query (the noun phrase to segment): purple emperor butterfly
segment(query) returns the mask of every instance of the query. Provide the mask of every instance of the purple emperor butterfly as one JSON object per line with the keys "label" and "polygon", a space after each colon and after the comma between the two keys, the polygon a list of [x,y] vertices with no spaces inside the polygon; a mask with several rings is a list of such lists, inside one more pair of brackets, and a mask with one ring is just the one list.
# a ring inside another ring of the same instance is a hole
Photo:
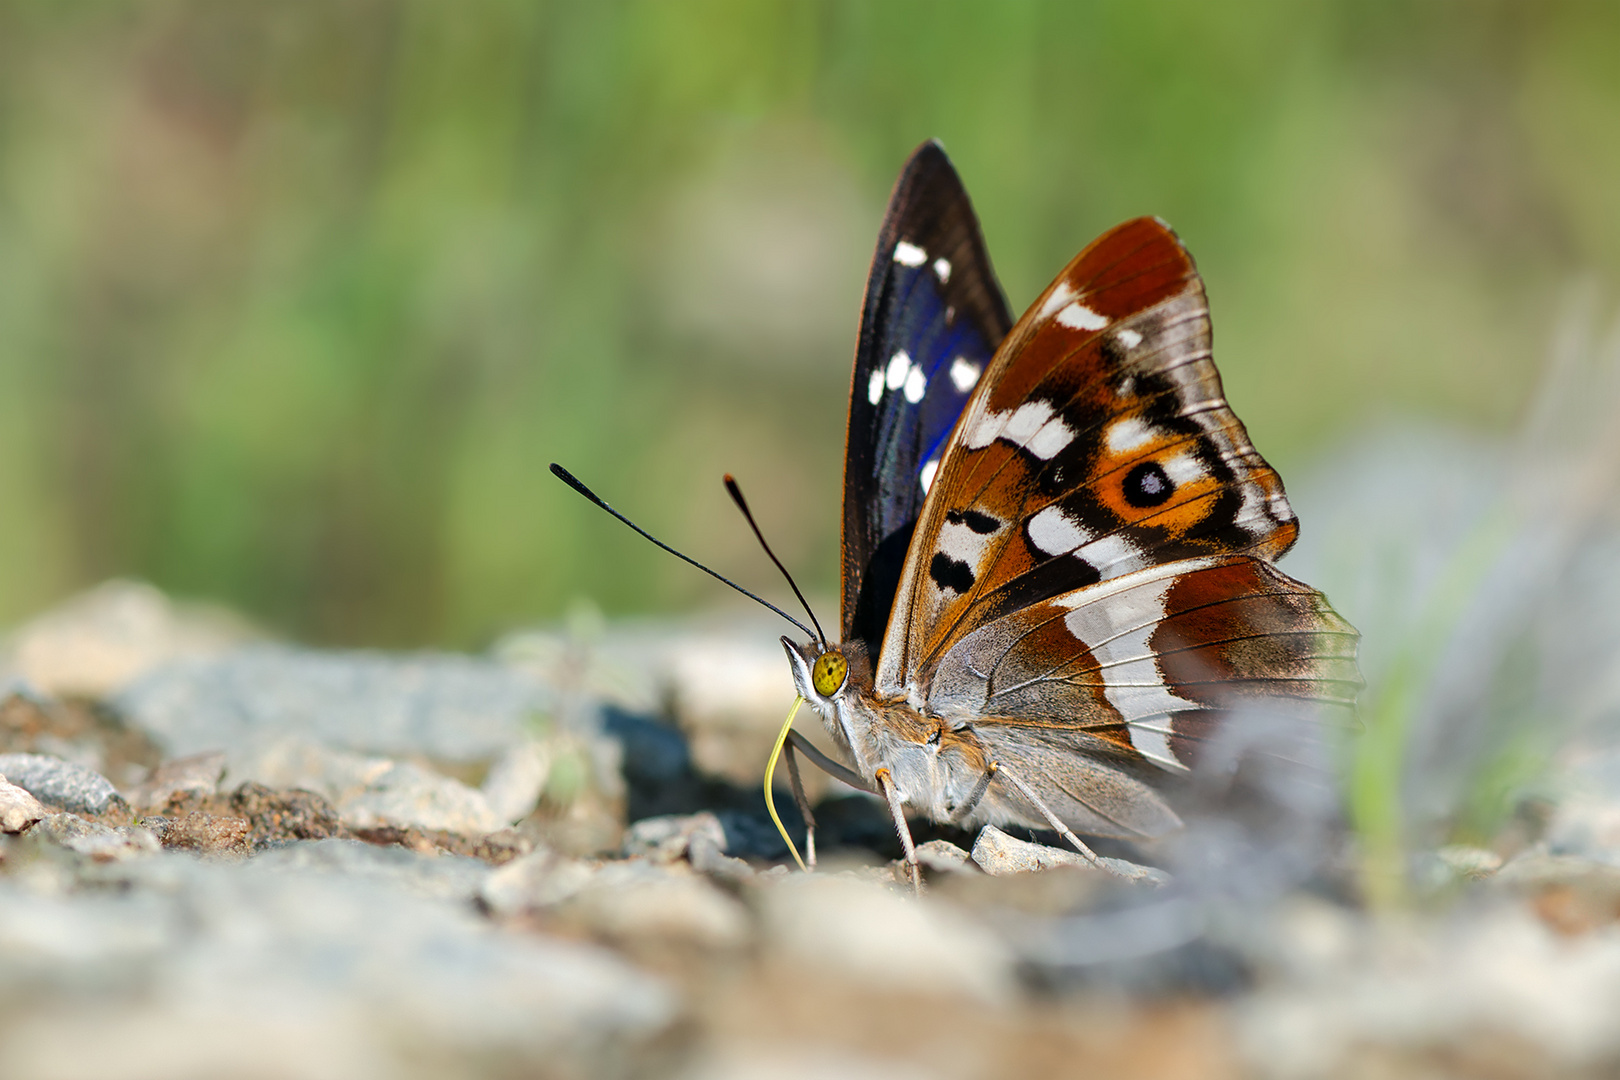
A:
{"label": "purple emperor butterfly", "polygon": [[[914,152],[892,194],[868,281],[853,375],[846,450],[842,553],[841,644],[783,638],[797,690],[819,715],[843,762],[830,760],[785,725],[787,743],[845,782],[884,796],[917,882],[907,811],[966,828],[1000,823],[1054,829],[1088,858],[1101,862],[1079,837],[1158,838],[1182,824],[1167,795],[1192,771],[1232,717],[1245,709],[1288,710],[1310,724],[1355,707],[1357,635],[1320,594],[1274,567],[1299,531],[1279,477],[1255,450],[1225,400],[1211,354],[1211,328],[1204,288],[1190,256],[1162,220],[1142,217],[1114,228],[1085,248],[1013,325],[964,188],[940,145],[931,141]],[[813,841],[813,824],[789,748],[790,774]]]}

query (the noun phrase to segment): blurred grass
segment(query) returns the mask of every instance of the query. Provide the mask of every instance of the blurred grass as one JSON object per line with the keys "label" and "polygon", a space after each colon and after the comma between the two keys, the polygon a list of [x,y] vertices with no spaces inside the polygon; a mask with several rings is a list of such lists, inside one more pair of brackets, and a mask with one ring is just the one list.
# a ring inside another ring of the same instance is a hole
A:
{"label": "blurred grass", "polygon": [[[1431,691],[1447,646],[1454,640],[1460,621],[1468,614],[1486,576],[1500,566],[1502,555],[1523,523],[1503,504],[1484,514],[1450,556],[1404,640],[1393,647],[1394,662],[1363,695],[1360,712],[1366,728],[1351,745],[1347,797],[1350,821],[1359,839],[1363,887],[1369,902],[1382,907],[1405,902],[1409,851],[1433,837],[1412,837],[1403,788],[1411,781],[1409,752],[1415,727],[1425,719],[1425,698]],[[1524,747],[1512,747],[1513,752],[1474,770],[1452,829],[1461,833],[1457,838],[1488,845],[1510,809],[1525,769],[1539,765]]]}
{"label": "blurred grass", "polygon": [[697,3],[93,2],[0,1],[0,622],[114,573],[227,602],[298,638],[338,643],[469,645],[590,596],[612,613],[718,602],[717,589],[616,528],[544,474],[559,459],[664,537],[754,584],[773,579],[720,492],[719,473],[735,470],[785,558],[821,596],[834,596],[842,426],[859,291],[887,189],[909,149],[930,135],[945,140],[980,208],[993,258],[1018,309],[1092,236],[1127,216],[1156,212],[1178,227],[1207,275],[1227,391],[1258,445],[1285,473],[1383,412],[1418,413],[1500,430],[1513,422],[1539,367],[1555,294],[1575,272],[1620,270],[1620,8],[1605,4],[1199,3]]}

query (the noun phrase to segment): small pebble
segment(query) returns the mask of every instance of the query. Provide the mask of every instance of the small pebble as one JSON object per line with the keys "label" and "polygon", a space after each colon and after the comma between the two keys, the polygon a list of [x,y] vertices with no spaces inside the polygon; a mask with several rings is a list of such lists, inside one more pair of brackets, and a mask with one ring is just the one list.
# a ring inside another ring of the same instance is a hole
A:
{"label": "small pebble", "polygon": [[926,868],[942,872],[976,872],[977,866],[973,863],[969,852],[957,845],[942,839],[934,839],[917,846],[916,851],[919,863]]}
{"label": "small pebble", "polygon": [[0,774],[0,831],[13,834],[21,832],[51,813],[29,791],[7,781],[4,776]]}
{"label": "small pebble", "polygon": [[22,753],[0,754],[0,773],[9,778],[10,782],[25,789],[43,802],[73,813],[100,814],[122,800],[111,782],[95,771],[50,755]]}
{"label": "small pebble", "polygon": [[[1059,866],[1096,867],[1090,860],[1076,852],[1017,839],[993,826],[986,826],[976,840],[971,857],[986,873],[997,876],[1046,870]],[[1168,883],[1171,878],[1164,871],[1115,858],[1099,857],[1101,867],[1121,878],[1146,884],[1161,885]]]}
{"label": "small pebble", "polygon": [[157,853],[160,849],[159,841],[153,833],[142,827],[111,827],[67,813],[47,815],[36,824],[29,834],[87,856],[99,862],[121,861]]}
{"label": "small pebble", "polygon": [[129,791],[129,803],[138,810],[154,810],[162,808],[173,796],[183,794],[205,797],[215,794],[225,771],[226,757],[224,751],[211,751],[172,760],[161,764],[146,781]]}

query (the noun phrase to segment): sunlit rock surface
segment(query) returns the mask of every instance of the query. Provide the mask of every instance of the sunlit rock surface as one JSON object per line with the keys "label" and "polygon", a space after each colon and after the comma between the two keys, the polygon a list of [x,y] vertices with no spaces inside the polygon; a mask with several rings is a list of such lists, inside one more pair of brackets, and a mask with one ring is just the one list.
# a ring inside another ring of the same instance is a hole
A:
{"label": "sunlit rock surface", "polygon": [[[155,645],[117,678],[54,667],[47,687],[11,678],[0,720],[0,1060],[6,1080],[79,1077],[936,1076],[1301,1077],[1462,1075],[1584,1077],[1620,1070],[1620,743],[1601,710],[1610,670],[1597,663],[1527,701],[1587,701],[1587,721],[1559,728],[1509,788],[1481,788],[1480,770],[1525,722],[1499,713],[1439,775],[1445,791],[1408,802],[1401,888],[1370,903],[1366,830],[1330,776],[1244,766],[1241,789],[1207,784],[1186,791],[1186,830],[1152,846],[1097,842],[1105,862],[1152,876],[1134,884],[1095,868],[1052,835],[992,828],[975,835],[914,822],[926,888],[913,897],[886,809],[870,797],[815,777],[819,867],[810,877],[794,869],[758,789],[765,754],[791,692],[773,627],[745,617],[514,634],[486,657],[327,652],[216,638],[207,650]],[[1401,653],[1383,640],[1421,620],[1405,606],[1377,604],[1363,570],[1306,546],[1295,571],[1323,581],[1371,639],[1371,714]],[[1475,699],[1468,658],[1442,642],[1423,671],[1403,763],[1383,763],[1406,783]],[[1585,606],[1539,596],[1510,608],[1584,620],[1588,656],[1620,643]],[[97,605],[78,600],[30,625],[51,627],[54,663],[71,665],[73,624]],[[205,636],[164,600],[152,631],[195,642]],[[1442,576],[1462,525],[1419,559],[1418,581]],[[1428,475],[1460,477],[1486,459],[1459,453],[1427,464]],[[1426,459],[1412,448],[1393,459],[1370,453],[1363,470],[1410,468]],[[776,804],[798,839],[803,832],[783,775]],[[1479,477],[1449,482],[1462,502],[1490,487]],[[1482,626],[1466,617],[1451,630],[1481,642]],[[1482,790],[1495,791],[1495,817],[1478,812]],[[1354,735],[1325,751],[1367,753]]]}

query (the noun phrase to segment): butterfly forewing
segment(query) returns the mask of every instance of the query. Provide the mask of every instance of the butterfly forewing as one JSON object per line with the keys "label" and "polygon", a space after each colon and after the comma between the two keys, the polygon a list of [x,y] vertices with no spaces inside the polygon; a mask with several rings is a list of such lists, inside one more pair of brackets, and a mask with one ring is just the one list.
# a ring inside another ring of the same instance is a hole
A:
{"label": "butterfly forewing", "polygon": [[1075,259],[1010,332],[953,434],[912,545],[909,571],[898,591],[875,681],[880,692],[916,695],[932,667],[953,643],[992,619],[1065,592],[1177,560],[1246,552],[1273,559],[1290,547],[1298,529],[1277,476],[1252,448],[1241,424],[1227,407],[1210,354],[1210,328],[1203,287],[1190,257],[1163,222],[1143,217],[1108,232]]}
{"label": "butterfly forewing", "polygon": [[971,204],[954,169],[937,143],[929,142],[912,156],[895,187],[871,267],[853,376],[846,457],[843,538],[843,639],[865,641],[873,653],[882,639],[911,535],[950,433],[1012,321],[993,273]]}
{"label": "butterfly forewing", "polygon": [[1319,715],[1352,704],[1360,681],[1354,663],[1356,635],[1315,592],[1270,565],[1294,542],[1298,527],[1277,475],[1256,452],[1225,400],[1211,357],[1208,306],[1193,262],[1163,222],[1140,218],[1106,234],[1077,258],[1011,331],[953,433],[914,537],[877,672],[877,692],[904,696],[930,713],[970,723],[991,752],[1006,755],[1035,738],[1089,758],[1091,769],[1120,773],[1107,784],[1044,778],[1043,797],[1065,804],[1094,825],[1133,835],[1169,822],[1144,795],[1102,806],[1098,791],[1120,792],[1143,763],[1175,773],[1194,763],[1224,715],[1256,704]]}

